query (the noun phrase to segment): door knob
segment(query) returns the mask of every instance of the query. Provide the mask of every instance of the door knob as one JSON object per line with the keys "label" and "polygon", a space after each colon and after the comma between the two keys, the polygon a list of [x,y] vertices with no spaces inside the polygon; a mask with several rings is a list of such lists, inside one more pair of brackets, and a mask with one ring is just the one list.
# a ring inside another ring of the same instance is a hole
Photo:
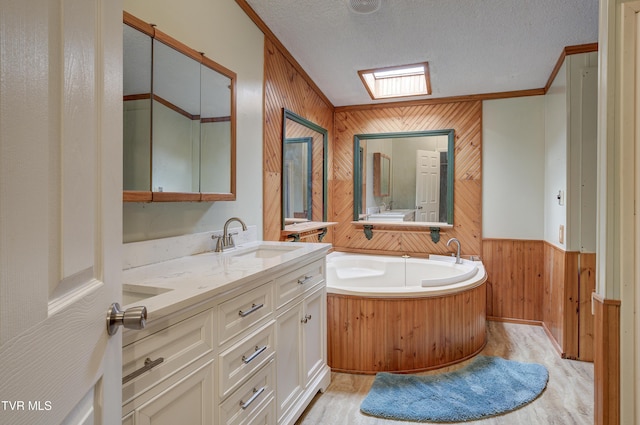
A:
{"label": "door knob", "polygon": [[131,307],[124,311],[120,310],[120,305],[117,303],[113,303],[110,307],[107,313],[107,330],[109,335],[114,335],[117,331],[119,326],[123,326],[128,329],[134,329],[139,330],[145,327],[147,316],[147,311],[146,307],[142,306]]}

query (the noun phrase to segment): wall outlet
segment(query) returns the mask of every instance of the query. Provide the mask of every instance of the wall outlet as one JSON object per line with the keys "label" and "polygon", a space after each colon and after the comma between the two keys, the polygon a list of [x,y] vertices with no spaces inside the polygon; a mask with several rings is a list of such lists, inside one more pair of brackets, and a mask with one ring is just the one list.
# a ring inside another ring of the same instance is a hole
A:
{"label": "wall outlet", "polygon": [[559,228],[559,242],[560,244],[564,244],[564,225],[560,225]]}

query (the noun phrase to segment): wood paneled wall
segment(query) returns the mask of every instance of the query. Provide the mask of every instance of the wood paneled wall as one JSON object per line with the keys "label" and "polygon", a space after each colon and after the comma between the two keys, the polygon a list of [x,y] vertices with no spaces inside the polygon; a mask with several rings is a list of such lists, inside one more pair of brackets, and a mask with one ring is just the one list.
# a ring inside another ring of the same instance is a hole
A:
{"label": "wood paneled wall", "polygon": [[[482,196],[481,192],[482,178],[482,101],[465,102],[434,104],[411,103],[405,106],[396,104],[389,106],[382,105],[336,108],[333,144],[333,185],[331,190],[333,211],[330,221],[338,222],[333,242],[337,249],[350,250],[377,250],[389,253],[402,253],[417,254],[450,252],[446,245],[447,239],[457,237],[461,243],[462,253],[468,255],[481,255]],[[374,232],[371,240],[366,239],[362,228],[357,228],[350,223],[353,219],[353,138],[355,134],[402,132],[438,129],[455,129],[454,228],[443,233],[439,243],[433,243],[427,231],[410,231]]]}
{"label": "wood paneled wall", "polygon": [[[263,240],[280,240],[282,209],[281,210],[282,129],[283,107],[328,130],[329,141],[333,139],[333,105],[327,103],[324,97],[317,92],[315,86],[303,75],[296,68],[270,39],[265,37],[265,81],[263,161]],[[328,189],[330,194],[332,185],[331,148],[329,148],[328,159]],[[322,193],[314,193],[313,205],[319,205]],[[333,230],[329,228],[328,233],[322,242],[331,242]],[[331,199],[329,196],[327,208],[328,218],[332,217]]]}
{"label": "wood paneled wall", "polygon": [[577,329],[578,313],[578,252],[567,252],[548,243],[544,243],[545,273],[544,278],[543,313],[543,323],[547,331],[556,343],[563,357],[576,358],[578,349],[578,333]]}
{"label": "wood paneled wall", "polygon": [[594,309],[595,313],[594,334],[594,424],[599,425],[618,425],[620,421],[620,300],[606,300],[594,294]]}
{"label": "wood paneled wall", "polygon": [[507,319],[526,322],[541,322],[543,318],[544,258],[544,242],[535,240],[508,240],[484,239],[482,260],[488,274],[487,295],[487,314],[490,318]]}
{"label": "wood paneled wall", "polygon": [[559,352],[563,357],[593,362],[593,350],[594,346],[593,333],[594,319],[591,313],[591,294],[595,289],[595,273],[596,255],[588,253],[567,252],[543,241],[490,239],[484,239],[482,259],[488,274],[487,289],[487,315],[490,319],[518,322],[536,322],[542,324]]}

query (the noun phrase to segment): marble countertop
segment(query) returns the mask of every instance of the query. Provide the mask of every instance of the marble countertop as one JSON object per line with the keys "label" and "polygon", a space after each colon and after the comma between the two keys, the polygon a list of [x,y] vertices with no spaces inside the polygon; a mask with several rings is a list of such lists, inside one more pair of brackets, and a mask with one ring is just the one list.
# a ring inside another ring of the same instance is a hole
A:
{"label": "marble countertop", "polygon": [[123,275],[123,306],[143,305],[147,307],[149,321],[177,312],[259,277],[263,273],[273,272],[280,268],[296,264],[302,257],[309,255],[319,258],[325,255],[332,245],[327,243],[306,243],[257,241],[239,245],[234,249],[220,253],[210,252],[187,256],[124,270]]}

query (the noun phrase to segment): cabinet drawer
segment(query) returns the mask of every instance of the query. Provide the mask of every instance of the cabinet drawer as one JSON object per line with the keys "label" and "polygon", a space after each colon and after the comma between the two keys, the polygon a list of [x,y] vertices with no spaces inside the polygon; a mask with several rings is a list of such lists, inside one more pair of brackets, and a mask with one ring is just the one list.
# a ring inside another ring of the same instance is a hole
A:
{"label": "cabinet drawer", "polygon": [[131,400],[203,356],[213,353],[213,310],[208,310],[123,347],[123,405]]}
{"label": "cabinet drawer", "polygon": [[273,403],[274,387],[274,361],[272,360],[259,371],[220,405],[219,414],[220,419],[218,424],[231,425],[249,424],[258,419],[265,405]]}
{"label": "cabinet drawer", "polygon": [[223,344],[273,313],[274,309],[273,304],[273,292],[271,284],[266,284],[252,290],[236,296],[222,303],[218,307],[218,315],[219,345]]}
{"label": "cabinet drawer", "polygon": [[284,275],[276,279],[275,284],[277,309],[279,308],[324,280],[324,269],[325,265],[324,260],[320,260],[302,267],[290,273]]}
{"label": "cabinet drawer", "polygon": [[271,398],[271,401],[263,408],[255,414],[249,422],[246,422],[246,425],[272,425],[276,423],[275,414],[275,398]]}
{"label": "cabinet drawer", "polygon": [[275,351],[275,320],[271,323],[251,335],[219,355],[219,392],[220,400],[224,399],[230,394],[249,376],[273,358]]}

